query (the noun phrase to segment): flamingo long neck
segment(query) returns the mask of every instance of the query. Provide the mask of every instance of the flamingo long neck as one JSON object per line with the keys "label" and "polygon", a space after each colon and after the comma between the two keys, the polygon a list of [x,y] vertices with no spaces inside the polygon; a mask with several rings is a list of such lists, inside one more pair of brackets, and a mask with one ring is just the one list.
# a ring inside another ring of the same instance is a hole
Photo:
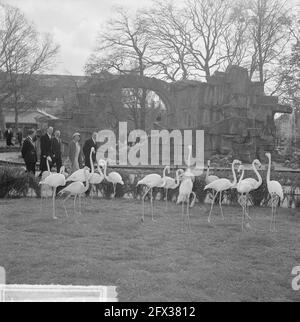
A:
{"label": "flamingo long neck", "polygon": [[254,161],[252,165],[252,166],[255,173],[258,179],[258,185],[260,186],[262,183],[262,178],[256,167]]}
{"label": "flamingo long neck", "polygon": [[206,179],[208,179],[210,171],[210,163],[208,162],[207,166]]}
{"label": "flamingo long neck", "polygon": [[104,170],[104,176],[106,180],[108,179],[107,174],[107,161],[105,161]]}
{"label": "flamingo long neck", "polygon": [[99,164],[99,161],[97,164],[97,168],[99,173],[102,177],[104,176]]}
{"label": "flamingo long neck", "polygon": [[237,178],[234,167],[235,167],[235,162],[233,162],[232,165],[232,171],[234,178],[234,182],[233,180],[232,186],[235,186],[237,183]]}
{"label": "flamingo long neck", "polygon": [[242,174],[239,180],[238,184],[240,184],[243,179],[244,179],[245,170],[246,169],[242,168]]}
{"label": "flamingo long neck", "polygon": [[94,164],[92,158],[93,151],[91,149],[90,153],[90,157],[91,171],[92,175],[93,174],[95,169],[94,168]]}
{"label": "flamingo long neck", "polygon": [[179,173],[181,172],[182,174],[183,171],[179,169],[179,170],[176,171],[176,181],[175,179],[176,185],[175,185],[176,187],[175,190],[178,186],[179,188],[180,182],[180,177]]}
{"label": "flamingo long neck", "polygon": [[269,184],[270,183],[271,169],[271,158],[272,157],[268,156],[269,160],[269,163],[267,175],[267,183]]}
{"label": "flamingo long neck", "polygon": [[167,165],[164,169],[163,174],[163,178],[167,177],[166,176],[166,173],[168,169],[168,167]]}

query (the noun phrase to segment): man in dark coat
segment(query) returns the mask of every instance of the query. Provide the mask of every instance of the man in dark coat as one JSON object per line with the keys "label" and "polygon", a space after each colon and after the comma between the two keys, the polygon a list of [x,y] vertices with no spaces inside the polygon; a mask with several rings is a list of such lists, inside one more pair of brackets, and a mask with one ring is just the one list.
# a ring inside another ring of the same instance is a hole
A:
{"label": "man in dark coat", "polygon": [[23,133],[21,129],[19,127],[17,134],[17,140],[19,144],[20,148],[22,145],[23,137]]}
{"label": "man in dark coat", "polygon": [[[89,167],[91,170],[90,157],[90,153],[93,146],[97,152],[97,144],[96,142],[97,134],[98,133],[94,132],[91,138],[85,142],[84,146],[83,147],[83,152],[85,160],[85,166]],[[96,156],[94,153],[92,157],[93,162],[96,162]]]}
{"label": "man in dark coat", "polygon": [[40,144],[41,149],[40,168],[41,171],[40,176],[41,176],[43,172],[48,170],[47,167],[47,159],[49,156],[52,160],[52,140],[53,128],[51,127],[50,126],[47,130],[46,134],[45,134],[41,137]]}
{"label": "man in dark coat", "polygon": [[25,162],[27,173],[31,173],[35,175],[35,170],[37,159],[37,155],[34,142],[36,134],[35,130],[31,129],[33,130],[29,130],[29,134],[28,136],[24,141],[21,152],[23,158]]}
{"label": "man in dark coat", "polygon": [[6,144],[8,147],[13,146],[12,140],[13,138],[13,133],[12,128],[8,128],[5,133],[6,143]]}
{"label": "man in dark coat", "polygon": [[61,152],[62,145],[61,147],[60,131],[55,131],[54,136],[54,137],[52,140],[52,166],[56,165],[57,171],[57,173],[59,173],[62,166],[62,150]]}

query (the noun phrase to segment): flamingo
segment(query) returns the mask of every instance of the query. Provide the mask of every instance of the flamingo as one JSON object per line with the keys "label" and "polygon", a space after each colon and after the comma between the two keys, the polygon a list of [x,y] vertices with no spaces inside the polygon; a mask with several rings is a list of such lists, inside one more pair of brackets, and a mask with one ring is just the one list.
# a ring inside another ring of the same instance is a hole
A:
{"label": "flamingo", "polygon": [[207,185],[219,179],[220,178],[214,175],[212,175],[208,174],[210,173],[210,166],[211,162],[209,159],[207,165],[207,170],[205,180],[205,182]]}
{"label": "flamingo", "polygon": [[[247,207],[249,199],[249,193],[254,190],[255,186],[254,186],[252,181],[248,179],[243,179],[244,177],[245,169],[243,165],[240,165],[238,172],[242,171],[242,174],[237,185],[237,190],[240,195],[239,196],[238,201],[241,206],[243,210],[242,217],[242,231],[244,231],[244,225],[246,215],[249,219],[251,219],[249,215],[248,214]],[[249,223],[248,225],[247,223],[247,227],[250,227]]]}
{"label": "flamingo", "polygon": [[237,164],[241,164],[241,161],[237,160],[234,160],[232,164],[232,171],[234,179],[233,183],[229,180],[224,178],[216,180],[209,184],[204,188],[204,190],[211,189],[215,192],[211,207],[211,209],[208,217],[208,221],[210,224],[211,220],[211,216],[216,197],[219,193],[219,203],[223,220],[224,216],[222,206],[222,194],[223,192],[232,188],[236,187],[237,181],[237,179],[235,171],[235,165]]}
{"label": "flamingo", "polygon": [[[187,214],[189,230],[191,231],[190,217],[189,208],[192,208],[194,205],[196,200],[196,196],[195,192],[191,191],[193,190],[193,181],[191,176],[185,176],[181,184],[180,184],[178,200],[177,199],[177,204],[183,203],[182,204],[182,225],[184,222],[184,207],[185,201],[187,204]],[[191,193],[193,196],[193,200],[191,204],[190,203],[190,197]]]}
{"label": "flamingo", "polygon": [[164,188],[166,192],[166,210],[168,206],[168,191],[170,190],[174,190],[178,188],[180,184],[180,174],[181,176],[184,172],[184,170],[180,169],[176,171],[176,179],[166,176],[166,172],[167,170],[169,174],[170,172],[170,166],[166,166],[163,173],[163,179],[164,179],[166,183],[164,187]]}
{"label": "flamingo", "polygon": [[82,182],[82,183],[86,181],[86,173],[88,178],[89,178],[90,173],[90,169],[87,167],[78,170],[72,174],[67,178],[66,182]]}
{"label": "flamingo", "polygon": [[[211,162],[209,159],[207,165],[207,170],[205,180],[206,185],[207,185],[219,179],[220,178],[214,175],[212,175],[208,174],[210,173],[210,166]],[[212,194],[212,197],[214,197],[214,194]]]}
{"label": "flamingo", "polygon": [[[47,177],[52,174],[51,171],[49,163],[50,162],[52,161],[50,157],[48,156],[46,159],[47,171],[45,171],[42,173],[41,180],[39,184],[45,186],[47,185],[41,182],[44,182]],[[40,212],[42,212],[43,206],[43,192],[41,188],[41,207]],[[47,196],[44,198],[47,199]]]}
{"label": "flamingo", "polygon": [[46,185],[52,188],[53,188],[53,197],[52,195],[53,201],[53,218],[54,220],[59,219],[56,217],[55,210],[55,200],[57,188],[61,186],[65,186],[66,184],[66,179],[64,173],[63,175],[64,169],[64,167],[62,167],[60,171],[60,173],[52,173],[46,177],[43,181],[40,182],[40,185]]}
{"label": "flamingo", "polygon": [[[252,163],[252,167],[258,179],[259,180],[257,180],[253,178],[248,178],[243,180],[247,180],[252,186],[252,191],[259,189],[259,188],[262,184],[262,178],[257,169],[257,167],[259,168],[262,166],[260,161],[257,159],[255,159]],[[248,211],[246,213],[249,218],[249,208]],[[249,200],[249,195],[247,196],[248,200],[247,201]],[[248,201],[247,204],[248,206]]]}
{"label": "flamingo", "polygon": [[81,210],[81,195],[85,193],[86,193],[89,188],[89,169],[90,168],[86,167],[82,170],[84,170],[85,180],[83,180],[87,183],[84,185],[81,181],[77,181],[72,183],[68,186],[59,192],[59,195],[68,194],[68,195],[64,200],[63,205],[65,210],[66,216],[67,217],[68,217],[68,213],[66,208],[65,203],[71,196],[74,196],[74,216],[76,212],[75,207],[76,209],[76,202],[77,196],[79,199],[79,214],[82,215]]}
{"label": "flamingo", "polygon": [[266,157],[269,159],[269,163],[267,175],[267,183],[268,191],[271,197],[272,212],[272,216],[271,220],[270,229],[271,232],[276,232],[276,227],[275,222],[278,204],[283,201],[284,196],[283,191],[283,189],[281,185],[278,181],[272,181],[270,180],[271,172],[271,155],[270,153],[266,153]]}
{"label": "flamingo", "polygon": [[104,167],[104,176],[107,181],[113,184],[114,192],[113,198],[114,197],[115,199],[116,192],[116,188],[117,184],[125,185],[124,184],[123,180],[120,174],[116,172],[112,172],[107,175],[107,161],[103,160],[102,160]]}
{"label": "flamingo", "polygon": [[[97,152],[93,146],[91,150],[90,156],[91,172],[89,176],[89,182],[92,187],[91,191],[91,193],[93,189],[95,192],[96,188],[95,185],[101,184],[104,179],[104,175],[101,170],[99,164],[100,162],[101,164],[102,160],[99,160],[98,164],[97,162],[97,168],[99,172],[100,173],[95,173],[94,164],[92,158],[92,154]],[[93,194],[92,197],[93,199]]]}
{"label": "flamingo", "polygon": [[157,174],[149,174],[137,183],[137,186],[141,185],[145,185],[147,188],[146,192],[143,196],[142,198],[143,202],[143,207],[142,222],[144,222],[145,216],[145,199],[150,190],[151,194],[151,207],[152,221],[154,221],[154,217],[153,200],[153,188],[157,187],[160,188],[165,186],[166,182],[164,178]]}

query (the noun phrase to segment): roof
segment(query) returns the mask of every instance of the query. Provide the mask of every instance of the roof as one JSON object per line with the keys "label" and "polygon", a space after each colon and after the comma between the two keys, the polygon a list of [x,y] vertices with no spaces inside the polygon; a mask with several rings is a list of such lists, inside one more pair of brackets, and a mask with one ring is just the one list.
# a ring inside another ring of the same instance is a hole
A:
{"label": "roof", "polygon": [[[36,116],[40,115],[37,111],[31,112],[33,111],[29,112],[21,113],[18,117],[18,122],[21,124],[37,124],[37,122],[35,118]],[[13,112],[5,112],[4,119],[5,119],[5,123],[15,123],[15,113]]]}
{"label": "roof", "polygon": [[[29,111],[20,113],[18,117],[18,122],[21,124],[37,124],[37,120],[42,117],[45,118],[45,117],[51,120],[57,120],[58,118],[44,111],[40,110],[35,110],[37,111]],[[4,119],[5,119],[5,123],[15,123],[15,113],[11,111],[7,111],[9,112],[5,112]]]}

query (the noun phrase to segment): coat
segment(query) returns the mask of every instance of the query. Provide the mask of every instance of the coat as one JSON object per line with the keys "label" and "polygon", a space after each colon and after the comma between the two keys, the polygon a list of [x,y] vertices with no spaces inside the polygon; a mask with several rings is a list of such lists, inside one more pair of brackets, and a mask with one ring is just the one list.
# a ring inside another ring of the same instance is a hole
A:
{"label": "coat", "polygon": [[[72,140],[69,144],[69,158],[72,164],[73,167],[75,159],[76,151],[76,143]],[[78,159],[79,166],[82,167],[83,159],[82,150],[80,147],[80,151]]]}
{"label": "coat", "polygon": [[43,135],[40,140],[41,150],[41,160],[44,156],[44,158],[51,156],[49,157],[52,157],[52,150],[51,152],[52,146],[52,139],[50,138],[49,137],[47,133]]}
{"label": "coat", "polygon": [[[91,168],[90,159],[90,153],[93,146],[97,152],[97,144],[95,143],[94,142],[92,138],[90,138],[90,139],[86,141],[83,148],[83,152],[85,160],[85,165]],[[92,157],[93,162],[96,162],[96,156],[94,153]]]}
{"label": "coat", "polygon": [[61,148],[62,150],[61,141],[61,140],[54,137],[53,139],[52,137],[52,149],[51,147],[52,153],[52,158],[58,160],[56,159],[61,159],[62,155]]}
{"label": "coat", "polygon": [[37,155],[34,143],[33,143],[31,138],[28,137],[24,140],[21,152],[23,158],[26,164],[31,163],[36,163],[37,161]]}

